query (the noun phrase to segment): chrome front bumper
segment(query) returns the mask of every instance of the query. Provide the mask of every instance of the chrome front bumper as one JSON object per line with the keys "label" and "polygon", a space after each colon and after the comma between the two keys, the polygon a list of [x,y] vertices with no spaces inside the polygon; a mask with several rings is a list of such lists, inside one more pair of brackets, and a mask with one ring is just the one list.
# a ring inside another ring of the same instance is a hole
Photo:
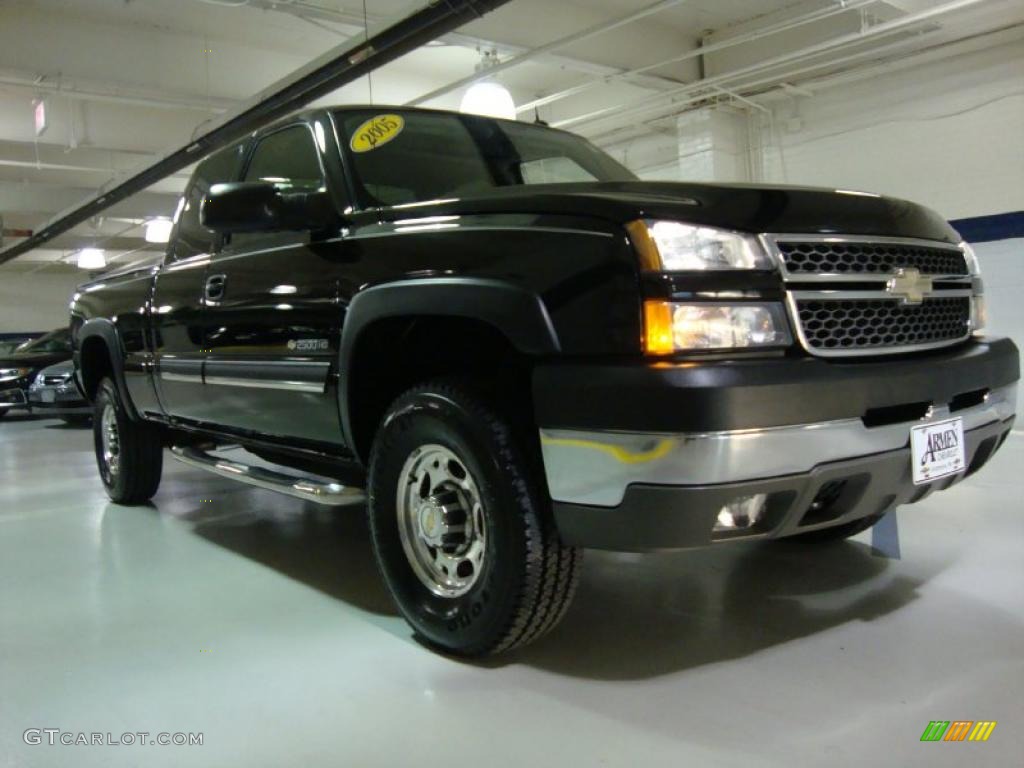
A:
{"label": "chrome front bumper", "polygon": [[703,486],[739,483],[811,472],[818,465],[893,451],[908,446],[911,426],[955,416],[963,417],[965,432],[1011,418],[1015,414],[1017,383],[989,391],[983,403],[951,413],[948,406],[935,407],[923,420],[867,428],[860,418],[770,428],[701,433],[624,432],[541,429],[540,434],[546,476],[551,497],[555,501],[603,508],[621,505],[629,485],[678,486]]}
{"label": "chrome front bumper", "polygon": [[28,404],[24,391],[19,388],[9,388],[0,390],[0,408],[9,408],[26,407]]}

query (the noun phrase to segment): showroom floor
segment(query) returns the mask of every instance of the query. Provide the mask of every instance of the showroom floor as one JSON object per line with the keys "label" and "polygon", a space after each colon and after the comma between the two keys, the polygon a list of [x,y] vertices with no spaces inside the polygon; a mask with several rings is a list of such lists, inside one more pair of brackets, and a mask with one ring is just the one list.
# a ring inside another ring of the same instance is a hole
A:
{"label": "showroom floor", "polygon": [[[0,426],[0,759],[3,765],[179,765],[186,750],[190,766],[407,765],[414,754],[425,764],[450,766],[781,765],[1020,765],[1024,703],[1024,560],[1021,556],[1024,440],[1018,430],[981,476],[898,513],[899,539],[892,524],[850,543],[814,550],[780,544],[740,545],[699,552],[643,556],[589,553],[579,594],[564,624],[541,645],[486,665],[444,659],[418,646],[393,610],[374,569],[361,506],[333,512],[198,472],[169,461],[155,507],[127,508],[108,503],[95,474],[90,431],[9,416]],[[21,736],[27,728],[58,728],[66,732],[203,732],[203,746],[27,746]],[[919,743],[927,723],[934,720],[998,720],[988,743]]]}

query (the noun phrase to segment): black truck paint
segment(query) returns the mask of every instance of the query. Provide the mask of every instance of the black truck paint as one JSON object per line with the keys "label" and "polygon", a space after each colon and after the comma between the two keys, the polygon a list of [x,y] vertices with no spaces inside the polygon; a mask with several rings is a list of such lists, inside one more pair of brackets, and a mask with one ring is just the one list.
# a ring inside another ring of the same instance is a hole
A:
{"label": "black truck paint", "polygon": [[[834,359],[814,356],[796,340],[785,349],[679,353],[653,360],[642,352],[643,300],[781,302],[800,285],[783,283],[779,270],[653,273],[642,270],[625,224],[642,219],[666,220],[759,235],[957,246],[960,237],[939,215],[914,203],[869,194],[812,188],[642,182],[604,157],[611,180],[537,185],[502,181],[509,169],[493,168],[497,186],[382,206],[358,175],[346,125],[369,115],[444,114],[403,108],[357,107],[305,112],[259,132],[201,164],[181,203],[167,256],[161,265],[105,276],[76,293],[71,307],[78,381],[91,400],[103,378],[110,377],[131,420],[156,426],[167,443],[235,443],[284,466],[364,485],[376,436],[391,403],[416,382],[451,374],[489,380],[514,409],[536,468],[546,466],[554,522],[571,545],[643,550],[710,544],[716,511],[732,492],[769,497],[768,522],[747,532],[762,537],[809,533],[875,519],[894,505],[924,497],[909,484],[908,441],[886,445],[884,466],[869,461],[845,474],[839,461],[791,475],[706,483],[695,480],[668,485],[639,477],[602,502],[556,496],[552,450],[588,442],[558,432],[675,436],[672,450],[706,434],[797,427],[811,423],[870,428],[917,423],[936,408],[953,413],[982,406],[997,392],[999,411],[969,441],[967,460],[975,472],[1011,429],[1019,356],[1012,342],[972,337],[941,349]],[[310,228],[222,227],[218,234],[201,226],[201,212],[220,204],[221,185],[249,181],[255,146],[275,135],[280,140],[306,137],[317,152],[306,173],[321,176],[316,187],[291,186],[274,204],[310,218]],[[502,140],[502,122],[462,117],[485,159]],[[820,502],[827,481],[847,483],[841,515],[802,519]],[[594,447],[611,456],[645,455],[609,444]],[[448,646],[411,618],[419,631]],[[435,163],[449,163],[442,145]]]}

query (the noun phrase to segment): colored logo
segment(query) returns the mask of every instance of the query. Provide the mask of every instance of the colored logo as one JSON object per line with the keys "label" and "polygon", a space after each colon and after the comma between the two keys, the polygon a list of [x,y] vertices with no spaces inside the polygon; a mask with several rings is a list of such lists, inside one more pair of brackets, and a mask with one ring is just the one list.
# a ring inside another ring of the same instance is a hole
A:
{"label": "colored logo", "polygon": [[922,303],[924,298],[933,291],[933,277],[922,275],[917,268],[901,268],[896,269],[894,276],[888,280],[886,289],[889,294],[902,299],[902,304],[913,305],[918,305]]}
{"label": "colored logo", "polygon": [[390,114],[382,114],[368,120],[355,129],[351,138],[350,147],[355,153],[364,153],[375,149],[393,140],[400,134],[404,127],[405,121],[400,115]]}
{"label": "colored logo", "polygon": [[994,721],[930,721],[919,740],[923,742],[945,741],[949,742],[976,741],[987,741],[998,723]]}

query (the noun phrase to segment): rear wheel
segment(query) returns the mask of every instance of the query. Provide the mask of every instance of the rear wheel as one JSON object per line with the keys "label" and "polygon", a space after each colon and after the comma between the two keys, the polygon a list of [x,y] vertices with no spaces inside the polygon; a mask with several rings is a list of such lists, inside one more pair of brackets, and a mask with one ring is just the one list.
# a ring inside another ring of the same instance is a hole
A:
{"label": "rear wheel", "polygon": [[398,398],[387,411],[375,440],[370,463],[369,506],[370,524],[378,565],[400,611],[421,638],[441,650],[464,656],[481,656],[512,649],[535,640],[555,626],[567,609],[576,585],[581,552],[562,544],[554,527],[546,494],[528,458],[531,448],[494,406],[464,384],[439,381],[417,387]]}
{"label": "rear wheel", "polygon": [[5,408],[0,408],[0,419],[4,418],[8,412],[9,409]]}
{"label": "rear wheel", "polygon": [[146,503],[158,490],[162,473],[163,447],[161,431],[156,426],[129,419],[114,383],[108,378],[101,382],[97,391],[93,421],[94,444],[99,472],[108,495],[115,502],[128,505]]}

